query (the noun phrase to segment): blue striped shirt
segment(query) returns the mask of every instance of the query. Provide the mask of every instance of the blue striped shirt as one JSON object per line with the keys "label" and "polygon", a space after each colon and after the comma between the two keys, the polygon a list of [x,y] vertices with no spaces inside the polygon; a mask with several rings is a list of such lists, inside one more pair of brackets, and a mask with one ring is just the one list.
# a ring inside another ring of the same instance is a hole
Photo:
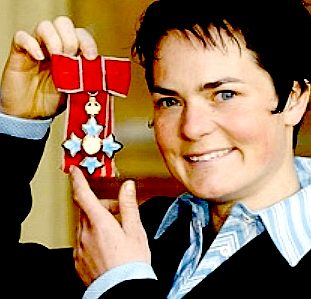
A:
{"label": "blue striped shirt", "polygon": [[0,133],[9,135],[21,138],[30,139],[41,139],[44,137],[52,122],[52,119],[39,120],[33,119],[28,119],[20,118],[0,113]]}

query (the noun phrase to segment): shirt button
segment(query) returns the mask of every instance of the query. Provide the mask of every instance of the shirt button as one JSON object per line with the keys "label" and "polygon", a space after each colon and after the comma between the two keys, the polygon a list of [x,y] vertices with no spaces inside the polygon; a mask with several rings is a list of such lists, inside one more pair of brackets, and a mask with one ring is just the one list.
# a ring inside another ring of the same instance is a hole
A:
{"label": "shirt button", "polygon": [[224,247],[225,248],[221,248],[220,251],[220,252],[222,256],[227,258],[228,256],[229,258],[229,252],[228,248]]}

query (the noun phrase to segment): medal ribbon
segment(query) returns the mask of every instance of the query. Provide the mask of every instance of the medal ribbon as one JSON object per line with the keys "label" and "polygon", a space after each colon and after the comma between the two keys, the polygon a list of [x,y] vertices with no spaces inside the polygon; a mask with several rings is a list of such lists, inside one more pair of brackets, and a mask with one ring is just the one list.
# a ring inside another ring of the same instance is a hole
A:
{"label": "medal ribbon", "polygon": [[122,148],[122,144],[116,141],[113,133],[114,115],[114,96],[126,97],[129,90],[131,75],[131,67],[129,59],[123,58],[115,58],[99,56],[93,60],[88,60],[82,56],[72,57],[61,55],[52,55],[52,77],[57,90],[67,94],[66,127],[62,167],[64,172],[68,173],[70,165],[75,165],[80,167],[86,176],[97,177],[115,177],[116,171],[113,160],[114,154]]}

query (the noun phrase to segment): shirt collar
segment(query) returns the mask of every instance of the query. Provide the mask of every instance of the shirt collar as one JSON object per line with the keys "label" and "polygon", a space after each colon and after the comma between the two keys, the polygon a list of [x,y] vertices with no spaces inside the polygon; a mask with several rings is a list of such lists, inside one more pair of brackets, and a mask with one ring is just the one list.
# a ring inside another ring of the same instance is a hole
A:
{"label": "shirt collar", "polygon": [[[249,217],[256,218],[258,222],[262,222],[278,250],[291,266],[295,266],[301,259],[311,248],[311,158],[299,157],[295,157],[295,164],[301,188],[297,193],[267,208],[257,211],[252,211],[239,202],[237,205],[239,209],[233,208],[231,213],[235,213],[238,210],[242,211],[242,215],[246,216],[245,220]],[[204,200],[195,197],[188,193],[182,193],[172,204],[167,211],[154,238],[159,238],[165,231],[178,217],[180,207],[182,203],[199,206],[200,208],[200,216],[203,226],[207,225],[209,218],[208,202]]]}
{"label": "shirt collar", "polygon": [[195,197],[189,193],[184,193],[177,197],[177,198],[171,205],[168,209],[158,229],[154,238],[158,239],[166,230],[178,217],[180,212],[186,205],[190,205],[192,208],[192,217],[195,218],[202,223],[202,227],[206,226],[209,221],[209,215],[208,202],[199,198]]}
{"label": "shirt collar", "polygon": [[298,263],[307,252],[311,250],[311,168],[311,158],[295,157],[295,164],[301,188],[298,192],[272,206],[252,213],[259,215],[272,240],[279,251],[292,267],[298,264]]}

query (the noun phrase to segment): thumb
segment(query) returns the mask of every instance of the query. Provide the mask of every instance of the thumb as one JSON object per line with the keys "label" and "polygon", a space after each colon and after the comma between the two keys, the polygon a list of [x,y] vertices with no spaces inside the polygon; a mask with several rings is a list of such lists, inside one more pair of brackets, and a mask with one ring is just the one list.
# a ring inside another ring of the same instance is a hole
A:
{"label": "thumb", "polygon": [[119,195],[119,203],[120,213],[122,221],[122,226],[125,232],[129,233],[133,232],[134,234],[137,230],[136,229],[141,227],[141,224],[139,212],[138,205],[136,197],[136,189],[134,181],[130,180],[125,181],[120,188]]}

